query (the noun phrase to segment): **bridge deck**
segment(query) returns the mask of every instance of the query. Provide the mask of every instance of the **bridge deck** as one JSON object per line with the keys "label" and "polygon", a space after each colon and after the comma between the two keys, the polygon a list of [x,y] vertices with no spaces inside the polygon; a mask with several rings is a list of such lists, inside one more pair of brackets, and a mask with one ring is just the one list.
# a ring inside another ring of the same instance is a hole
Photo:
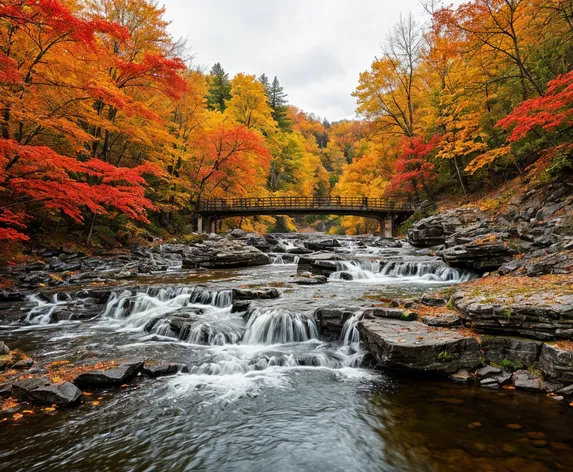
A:
{"label": "bridge deck", "polygon": [[202,200],[196,207],[194,213],[199,216],[199,231],[213,232],[216,228],[216,221],[231,217],[246,217],[260,215],[313,215],[348,215],[375,218],[380,221],[382,229],[386,226],[387,221],[390,225],[390,234],[393,235],[395,226],[409,217],[414,211],[412,205],[397,198],[337,197],[339,196],[323,197],[274,196],[272,197],[219,199]]}
{"label": "bridge deck", "polygon": [[341,211],[348,212],[357,211],[361,213],[366,212],[400,212],[410,213],[414,211],[410,204],[394,198],[339,197],[298,197],[284,196],[278,197],[244,198],[203,200],[197,205],[196,212],[200,214],[217,213],[231,213],[247,211],[251,212],[262,211],[294,211],[308,213],[318,210],[323,211]]}

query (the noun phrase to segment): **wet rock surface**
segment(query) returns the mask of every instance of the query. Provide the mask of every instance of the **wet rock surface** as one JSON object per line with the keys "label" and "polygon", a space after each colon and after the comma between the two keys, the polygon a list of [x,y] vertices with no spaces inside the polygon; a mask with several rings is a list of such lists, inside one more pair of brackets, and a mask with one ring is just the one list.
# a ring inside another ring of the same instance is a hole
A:
{"label": "wet rock surface", "polygon": [[78,375],[74,380],[74,384],[81,388],[101,388],[121,385],[134,379],[140,372],[144,365],[143,361],[136,361],[138,362],[125,363],[116,368],[104,371],[100,370],[96,370]]}
{"label": "wet rock surface", "polygon": [[83,393],[73,383],[67,382],[57,384],[52,382],[48,379],[38,378],[30,378],[17,381],[12,386],[11,394],[15,399],[35,403],[63,406],[71,406],[77,403]]}
{"label": "wet rock surface", "polygon": [[432,329],[422,323],[388,319],[382,321],[365,319],[358,324],[358,328],[373,355],[382,366],[407,370],[430,372],[453,373],[465,368],[474,369],[480,362],[480,349],[478,341],[472,337],[462,335],[455,331],[444,331]]}

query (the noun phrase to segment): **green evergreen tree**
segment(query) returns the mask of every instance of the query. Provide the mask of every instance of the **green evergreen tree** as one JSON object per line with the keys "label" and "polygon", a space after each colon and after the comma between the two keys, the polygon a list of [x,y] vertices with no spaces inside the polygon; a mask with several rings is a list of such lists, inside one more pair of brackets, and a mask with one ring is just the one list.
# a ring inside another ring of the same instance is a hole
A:
{"label": "green evergreen tree", "polygon": [[285,94],[276,75],[270,87],[268,95],[269,97],[269,105],[271,106],[273,119],[276,121],[282,131],[291,131],[291,124],[288,118],[288,101],[286,100],[287,94]]}
{"label": "green evergreen tree", "polygon": [[231,92],[232,86],[228,74],[225,72],[220,63],[216,63],[212,68],[210,72],[209,87],[209,92],[207,96],[207,104],[209,109],[223,112],[226,108],[226,102],[231,99],[232,95]]}

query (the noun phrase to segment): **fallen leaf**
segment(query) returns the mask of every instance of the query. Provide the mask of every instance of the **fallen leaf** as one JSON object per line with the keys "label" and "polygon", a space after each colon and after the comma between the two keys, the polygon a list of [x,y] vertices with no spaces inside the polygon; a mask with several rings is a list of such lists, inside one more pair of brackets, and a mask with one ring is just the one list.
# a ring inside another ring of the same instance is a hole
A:
{"label": "fallen leaf", "polygon": [[56,410],[56,408],[52,407],[47,407],[43,409],[45,410],[43,411],[52,412]]}
{"label": "fallen leaf", "polygon": [[92,405],[96,406],[100,404],[100,402],[98,401],[94,401],[93,400]]}
{"label": "fallen leaf", "polygon": [[34,414],[34,411],[32,410],[23,410],[22,413],[30,414]]}
{"label": "fallen leaf", "polygon": [[91,396],[94,394],[90,392],[82,392],[82,395],[87,396]]}
{"label": "fallen leaf", "polygon": [[20,420],[23,416],[24,415],[20,413],[16,413],[13,415],[13,419],[16,421]]}

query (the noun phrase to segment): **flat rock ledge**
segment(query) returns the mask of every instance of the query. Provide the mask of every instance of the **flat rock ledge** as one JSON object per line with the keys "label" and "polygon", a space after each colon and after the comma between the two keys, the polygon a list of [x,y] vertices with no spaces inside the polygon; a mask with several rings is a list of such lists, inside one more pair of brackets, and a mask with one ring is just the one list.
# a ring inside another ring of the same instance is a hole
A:
{"label": "flat rock ledge", "polygon": [[456,329],[435,328],[416,321],[407,321],[385,317],[365,318],[357,324],[362,339],[380,367],[418,373],[422,372],[446,375],[456,382],[477,382],[481,387],[492,388],[500,388],[504,386],[532,392],[549,393],[556,399],[561,399],[565,396],[573,396],[573,351],[567,348],[561,347],[559,343],[547,343],[543,341],[505,336],[484,335],[478,338]]}
{"label": "flat rock ledge", "polygon": [[552,296],[550,301],[546,299],[547,293],[525,297],[515,296],[510,302],[499,299],[495,300],[483,294],[460,291],[454,295],[452,300],[454,305],[464,320],[471,323],[472,328],[484,333],[525,336],[540,340],[573,339],[573,295],[568,294]]}
{"label": "flat rock ledge", "polygon": [[474,337],[461,334],[457,331],[436,329],[415,321],[407,321],[385,318],[383,319],[365,319],[358,324],[358,329],[372,354],[383,367],[414,371],[442,373],[454,373],[462,369],[471,369],[480,364],[480,344]]}

